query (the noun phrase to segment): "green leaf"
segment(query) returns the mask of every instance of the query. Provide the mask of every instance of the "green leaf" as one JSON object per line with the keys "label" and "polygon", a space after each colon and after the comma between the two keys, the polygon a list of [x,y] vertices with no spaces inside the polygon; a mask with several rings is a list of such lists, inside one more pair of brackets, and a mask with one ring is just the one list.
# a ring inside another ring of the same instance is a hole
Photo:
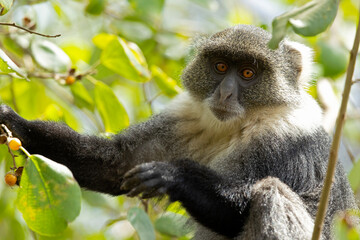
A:
{"label": "green leaf", "polygon": [[31,45],[31,50],[36,62],[42,67],[50,71],[59,73],[60,72],[65,72],[69,69],[71,65],[71,61],[68,55],[59,47],[55,44],[49,41],[45,40],[34,40]]}
{"label": "green leaf", "polygon": [[104,194],[101,193],[83,189],[82,192],[82,198],[90,205],[96,207],[100,207],[106,209],[111,209],[108,199],[106,198]]}
{"label": "green leaf", "polygon": [[314,36],[326,30],[333,21],[335,19],[339,4],[339,0],[314,0],[300,7],[287,12],[286,13],[275,18],[272,23],[273,29],[272,34],[273,32],[272,38],[269,43],[269,47],[273,49],[277,48],[280,41],[285,37],[286,33],[288,27],[291,26],[294,31],[298,34],[305,36]]}
{"label": "green leaf", "polygon": [[358,219],[358,211],[354,210],[354,211],[350,210],[350,211],[345,212],[334,218],[334,239],[339,240],[359,240],[360,238],[360,233],[356,225],[349,223],[349,219]]}
{"label": "green leaf", "polygon": [[132,225],[136,230],[139,236],[140,240],[155,240],[155,232],[152,224],[151,221],[145,211],[139,208],[132,208],[128,211],[127,218]]}
{"label": "green leaf", "polygon": [[13,0],[0,0],[0,15],[5,15],[10,9],[13,3]]}
{"label": "green leaf", "polygon": [[186,216],[187,216],[187,212],[186,212],[185,208],[183,208],[181,203],[177,201],[175,201],[168,205],[169,206],[165,209],[169,212],[171,212],[179,214]]}
{"label": "green leaf", "polygon": [[63,112],[60,108],[60,107],[55,104],[49,104],[43,114],[43,119],[44,119],[52,121],[59,121],[63,120]]}
{"label": "green leaf", "polygon": [[94,92],[95,96],[95,105],[99,112],[105,127],[105,131],[108,132],[116,133],[129,125],[129,119],[125,109],[116,96],[110,87],[100,81],[96,81]]}
{"label": "green leaf", "polygon": [[[24,229],[20,223],[19,223],[12,212],[12,214],[8,214],[1,216],[3,220],[2,221],[0,225],[1,239],[8,240],[23,240],[28,239],[25,237],[25,233]],[[3,206],[5,207],[1,209],[9,209],[9,206]],[[4,192],[3,192],[3,193],[7,194]]]}
{"label": "green leaf", "polygon": [[79,107],[82,108],[86,108],[90,110],[93,110],[94,108],[94,102],[92,98],[83,84],[78,81],[77,81],[71,85],[70,88],[75,100],[75,104]]}
{"label": "green leaf", "polygon": [[32,230],[42,235],[49,236],[55,236],[62,232],[67,226],[68,222],[72,221],[80,214],[80,207],[81,195],[80,188],[69,169],[63,165],[57,163],[40,155],[31,155],[29,158],[22,175],[20,187],[16,203],[26,222]]}
{"label": "green leaf", "polygon": [[4,74],[15,73],[21,77],[27,79],[26,73],[22,70],[7,56],[5,52],[3,52],[0,48],[0,73]]}
{"label": "green leaf", "polygon": [[319,49],[320,47],[319,61],[322,65],[324,69],[324,76],[331,77],[335,77],[345,72],[346,70],[348,59],[348,53],[346,50],[336,47],[337,46],[332,46],[325,42],[321,41],[318,43]]}
{"label": "green leaf", "polygon": [[88,43],[87,42],[77,41],[73,41],[70,43],[66,43],[61,45],[62,50],[69,56],[73,64],[77,64],[79,61],[81,65],[84,62],[88,63],[91,57],[92,51],[91,53],[92,50]]}
{"label": "green leaf", "polygon": [[115,35],[105,33],[101,33],[92,38],[94,44],[99,48],[103,50],[104,49],[108,46],[109,43],[117,38],[117,36]]}
{"label": "green leaf", "polygon": [[[100,58],[103,65],[123,77],[133,81],[142,82],[148,81],[150,77],[150,74],[147,67],[146,61],[141,51],[136,44],[127,42],[123,38],[117,37],[109,41],[107,45],[103,51]],[[108,36],[107,38],[112,38]]]}
{"label": "green leaf", "polygon": [[135,10],[138,16],[145,20],[151,20],[153,21],[161,17],[161,12],[163,8],[165,0],[151,0],[153,1],[145,0],[131,0],[129,1]]}
{"label": "green leaf", "polygon": [[338,9],[339,4],[340,0],[318,0],[313,2],[313,4],[309,3],[309,8],[305,7],[306,11],[299,11],[297,15],[289,19],[293,29],[296,33],[305,36],[314,36],[326,30],[328,27],[334,20],[336,16]]}
{"label": "green leaf", "polygon": [[155,221],[155,229],[160,233],[174,237],[181,237],[191,232],[191,228],[190,230],[187,225],[188,218],[180,214],[178,214],[171,212],[166,212],[166,213]]}
{"label": "green leaf", "polygon": [[181,92],[182,92],[182,89],[178,86],[176,81],[170,77],[165,73],[158,67],[153,65],[154,66],[151,66],[152,77],[158,86],[163,92],[166,95],[170,97],[172,97],[176,95]]}
{"label": "green leaf", "polygon": [[357,193],[360,187],[360,173],[359,175],[360,169],[360,158],[354,165],[348,175],[349,182],[351,187],[355,194]]}
{"label": "green leaf", "polygon": [[146,40],[154,41],[153,37],[153,33],[152,29],[145,24],[145,23],[137,21],[131,21],[121,20],[123,21],[118,21],[113,23],[113,24],[118,30],[124,38],[130,41],[137,42],[137,43],[142,42]]}
{"label": "green leaf", "polygon": [[106,0],[90,0],[88,4],[85,9],[86,12],[93,15],[99,15],[104,11],[106,4]]}

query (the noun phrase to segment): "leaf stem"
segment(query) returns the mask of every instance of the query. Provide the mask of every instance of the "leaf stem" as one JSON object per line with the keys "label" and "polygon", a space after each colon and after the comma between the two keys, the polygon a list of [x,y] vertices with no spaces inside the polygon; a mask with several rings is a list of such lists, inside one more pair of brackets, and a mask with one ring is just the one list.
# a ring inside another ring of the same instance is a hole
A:
{"label": "leaf stem", "polygon": [[20,148],[27,157],[30,157],[31,155],[25,148],[21,146]]}
{"label": "leaf stem", "polygon": [[96,83],[99,81],[92,76],[91,75],[87,75],[86,78],[88,80],[93,84],[96,85]]}
{"label": "leaf stem", "polygon": [[36,32],[31,30],[15,24],[15,23],[0,22],[0,25],[7,26],[9,26],[17,28],[27,32],[31,34],[33,34],[49,38],[54,38],[62,36],[60,35],[62,34],[52,35],[48,35]]}
{"label": "leaf stem", "polygon": [[330,152],[328,167],[326,176],[316,217],[314,227],[314,231],[312,236],[312,240],[317,240],[320,238],[328,205],[328,203],[331,187],[333,181],[338,157],[338,153],[343,126],[345,121],[345,117],[351,88],[353,82],[352,79],[354,71],[356,61],[356,57],[358,52],[360,39],[360,13],[359,18],[352,50],[350,51],[350,55],[349,64],[347,70],[345,84],[343,92],[343,96],[338,116],[337,118],[335,132]]}

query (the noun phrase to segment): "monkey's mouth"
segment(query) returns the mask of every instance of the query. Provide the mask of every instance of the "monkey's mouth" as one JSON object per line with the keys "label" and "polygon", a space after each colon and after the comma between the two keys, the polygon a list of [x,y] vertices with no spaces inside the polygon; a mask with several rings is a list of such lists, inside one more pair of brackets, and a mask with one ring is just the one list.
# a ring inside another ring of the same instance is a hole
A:
{"label": "monkey's mouth", "polygon": [[210,108],[215,117],[221,121],[225,121],[241,116],[244,111],[240,106],[236,109],[231,108],[227,108],[219,106],[212,106]]}

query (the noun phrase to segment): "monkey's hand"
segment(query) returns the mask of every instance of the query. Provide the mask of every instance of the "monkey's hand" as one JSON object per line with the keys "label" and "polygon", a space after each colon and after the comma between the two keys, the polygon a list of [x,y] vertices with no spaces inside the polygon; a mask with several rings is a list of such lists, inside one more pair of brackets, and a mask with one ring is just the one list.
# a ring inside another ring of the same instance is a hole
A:
{"label": "monkey's hand", "polygon": [[176,185],[176,177],[177,167],[172,164],[165,162],[151,162],[138,165],[129,171],[125,174],[121,190],[125,190],[128,191],[127,196],[133,197],[141,194],[141,198],[149,198],[153,197],[160,196],[167,193],[170,188]]}
{"label": "monkey's hand", "polygon": [[26,122],[26,120],[21,117],[12,109],[8,106],[4,104],[0,104],[0,124],[5,124],[9,129],[12,132],[13,136],[20,138],[20,140],[23,140],[21,136],[24,129],[23,128]]}
{"label": "monkey's hand", "polygon": [[138,165],[125,174],[121,188],[122,191],[126,191],[128,196],[135,196],[140,195],[144,198],[148,198],[164,194],[168,195],[171,202],[175,201],[179,201],[186,210],[190,214],[199,222],[220,234],[227,236],[232,239],[240,232],[247,219],[247,214],[250,190],[250,185],[234,179],[225,178],[213,170],[194,161],[187,159],[181,159],[168,162],[151,162]]}

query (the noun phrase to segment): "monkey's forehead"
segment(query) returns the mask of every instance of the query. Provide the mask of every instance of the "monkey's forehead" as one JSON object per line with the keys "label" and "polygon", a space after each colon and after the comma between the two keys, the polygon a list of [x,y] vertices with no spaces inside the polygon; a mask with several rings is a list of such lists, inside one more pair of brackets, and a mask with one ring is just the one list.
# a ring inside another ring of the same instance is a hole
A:
{"label": "monkey's forehead", "polygon": [[268,42],[271,38],[271,34],[263,29],[252,25],[244,25],[240,24],[238,25],[224,29],[224,30],[214,34],[209,38],[210,40],[223,39],[227,39],[231,38],[235,39],[239,38],[240,39],[248,39],[258,41],[258,40]]}
{"label": "monkey's forehead", "polygon": [[254,26],[248,25],[238,25],[226,29],[220,32],[214,34],[208,38],[202,40],[201,46],[199,49],[198,54],[203,55],[224,55],[229,56],[233,58],[240,58],[243,56],[251,56],[255,58],[264,60],[269,61],[277,61],[281,59],[280,48],[276,50],[272,50],[268,47],[268,43],[271,38],[271,34],[264,30],[260,28]]}

